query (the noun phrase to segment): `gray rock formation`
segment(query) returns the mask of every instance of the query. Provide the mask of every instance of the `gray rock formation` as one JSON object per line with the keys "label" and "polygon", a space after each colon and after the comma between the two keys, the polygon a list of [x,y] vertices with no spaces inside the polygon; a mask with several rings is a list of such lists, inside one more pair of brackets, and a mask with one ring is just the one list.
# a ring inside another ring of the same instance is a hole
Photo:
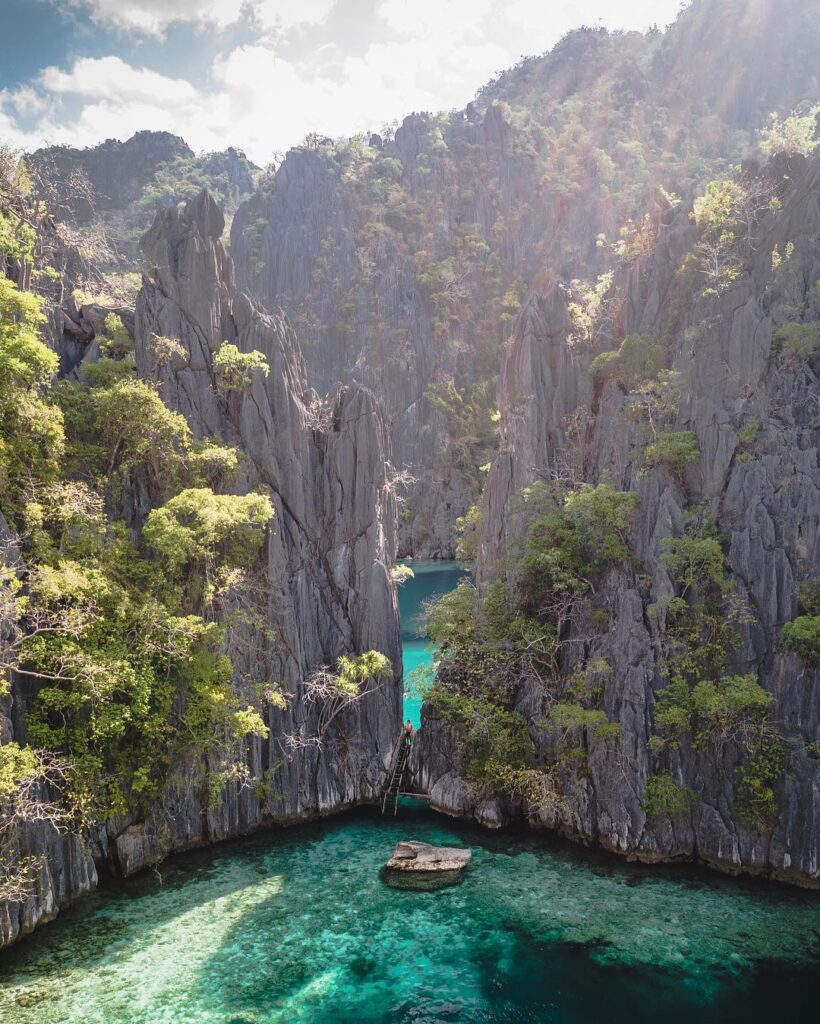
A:
{"label": "gray rock formation", "polygon": [[35,152],[28,158],[36,172],[44,174],[58,182],[68,182],[72,174],[79,171],[85,175],[93,190],[93,205],[84,197],[76,199],[68,198],[68,212],[80,223],[86,223],[92,219],[97,211],[120,210],[139,196],[142,188],[150,182],[159,166],[172,160],[193,157],[193,152],[184,140],[167,132],[140,131],[125,142],[110,139],[99,145],[83,149],[66,146],[51,146]]}
{"label": "gray rock formation", "polygon": [[[159,215],[143,243],[153,269],[139,296],[135,320],[138,373],[157,382],[166,404],[185,415],[196,437],[214,436],[241,449],[244,455],[240,491],[263,487],[275,508],[258,588],[262,627],[248,627],[232,654],[239,691],[271,679],[290,697],[287,709],[266,708],[270,739],[252,741],[244,755],[254,775],[269,780],[263,796],[229,782],[215,807],[206,800],[203,763],[176,764],[164,796],[144,821],[132,815],[104,823],[93,837],[63,839],[41,827],[19,834],[20,853],[41,856],[47,866],[37,892],[27,904],[8,905],[0,911],[0,944],[11,941],[96,884],[95,864],[126,876],[176,850],[248,832],[266,823],[307,820],[375,797],[392,752],[401,717],[401,656],[396,598],[391,576],[397,516],[388,477],[389,441],[379,406],[367,388],[339,385],[323,403],[306,386],[302,360],[293,334],[283,318],[262,315],[235,286],[232,266],[219,241],[224,225],[220,211],[206,192],[195,201]],[[376,649],[389,656],[395,672],[381,687],[339,714],[319,745],[315,741],[320,705],[304,701],[304,681],[318,666],[333,665],[340,654]],[[212,355],[226,339],[244,351],[262,351],[271,369],[266,379],[259,373],[249,391],[228,401],[215,391],[211,367]],[[155,334],[177,338],[186,351],[176,364],[157,365],[151,340]],[[135,488],[127,500],[129,519],[137,530],[151,508],[151,495]]]}
{"label": "gray rock formation", "polygon": [[[481,90],[475,102],[447,115],[414,114],[405,118],[392,139],[375,136],[336,145],[322,139],[288,153],[276,175],[237,210],[230,238],[239,284],[272,311],[281,307],[298,327],[310,383],[322,392],[335,380],[361,380],[382,400],[392,435],[395,466],[415,476],[400,523],[400,553],[423,557],[453,557],[455,520],[477,499],[483,481],[476,468],[490,460],[491,427],[463,423],[463,406],[480,406],[497,371],[505,334],[504,319],[534,287],[543,293],[543,274],[591,281],[609,267],[610,247],[595,245],[601,233],[611,242],[630,217],[638,221],[657,185],[684,196],[753,146],[752,133],[772,110],[788,111],[817,97],[818,23],[801,0],[697,0],[667,32],[614,34],[588,27],[568,34],[551,52],[524,60]],[[444,410],[435,393],[452,382],[463,398]],[[772,53],[763,69],[757,55]]]}
{"label": "gray rock formation", "polygon": [[[613,669],[603,688],[603,711],[621,727],[617,744],[587,737],[586,771],[562,777],[562,801],[527,818],[531,822],[642,860],[694,858],[726,871],[756,873],[809,886],[819,886],[817,806],[820,799],[820,762],[805,749],[820,737],[820,674],[778,646],[783,625],[797,614],[796,582],[817,577],[820,564],[820,385],[817,358],[783,358],[773,344],[773,326],[802,307],[809,322],[818,318],[816,298],[820,276],[820,157],[773,164],[768,171],[784,184],[781,209],[766,217],[750,268],[719,295],[704,295],[696,283],[681,295],[677,271],[692,242],[693,229],[686,213],[663,215],[653,255],[637,260],[614,287],[621,311],[620,335],[644,333],[667,339],[683,397],[671,429],[696,434],[702,457],[681,482],[663,470],[641,471],[644,428],[627,411],[628,398],[612,380],[592,397],[591,418],[585,438],[584,478],[595,484],[605,479],[641,500],[630,544],[642,568],[613,570],[598,590],[595,603],[609,614],[610,627],[602,636],[562,650],[561,675],[567,679],[584,655],[604,658]],[[650,822],[642,803],[647,778],[658,771],[658,758],[648,747],[657,695],[665,682],[660,671],[659,615],[649,607],[674,593],[674,584],[659,556],[664,538],[680,536],[687,507],[706,506],[724,538],[729,576],[749,613],[730,665],[734,673],[754,673],[774,698],[772,717],[787,746],[786,764],[777,788],[777,820],[767,833],[746,825],[734,807],[737,748],[727,743],[719,756],[684,741],[672,757],[671,773],[677,784],[692,788],[699,798],[694,812]],[[484,582],[505,571],[504,555],[516,541],[515,496],[520,487],[546,477],[570,454],[562,418],[591,393],[588,374],[566,342],[567,317],[556,289],[524,306],[506,355],[500,395],[504,443],[494,461],[485,490],[479,578]],[[503,824],[527,811],[487,797],[465,779],[457,733],[426,705],[412,755],[417,777],[437,808],[491,825]],[[549,760],[553,741],[534,724],[543,714],[547,693],[537,680],[521,679],[515,706],[531,723],[537,749]],[[772,253],[789,247],[788,264],[773,270]],[[742,431],[752,421],[759,429]]]}
{"label": "gray rock formation", "polygon": [[473,855],[469,849],[435,846],[421,841],[407,840],[398,843],[393,854],[385,865],[386,869],[407,872],[448,872],[465,870]]}

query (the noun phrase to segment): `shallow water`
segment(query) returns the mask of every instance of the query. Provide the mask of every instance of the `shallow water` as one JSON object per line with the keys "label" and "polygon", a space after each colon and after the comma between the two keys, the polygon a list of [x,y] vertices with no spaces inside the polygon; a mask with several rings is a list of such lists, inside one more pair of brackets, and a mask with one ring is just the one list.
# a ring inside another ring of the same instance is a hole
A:
{"label": "shallow water", "polygon": [[[742,1020],[746,1023],[813,1019],[820,1000],[820,902],[815,894],[724,879],[704,872],[630,866],[612,858],[523,833],[490,834],[408,804],[394,820],[367,809],[320,824],[273,832],[177,858],[164,868],[162,886],[151,873],[92,896],[0,958],[0,1021],[48,1024],[195,1024],[236,1024],[438,1022],[699,1022]],[[474,859],[462,884],[436,892],[409,892],[389,888],[378,872],[400,836],[471,846]]]}
{"label": "shallow water", "polygon": [[399,587],[399,603],[405,687],[404,720],[409,719],[416,729],[420,724],[421,700],[417,689],[422,671],[433,667],[433,647],[425,635],[421,615],[423,603],[430,598],[452,590],[465,574],[465,570],[457,561],[420,561],[408,563],[416,574]]}

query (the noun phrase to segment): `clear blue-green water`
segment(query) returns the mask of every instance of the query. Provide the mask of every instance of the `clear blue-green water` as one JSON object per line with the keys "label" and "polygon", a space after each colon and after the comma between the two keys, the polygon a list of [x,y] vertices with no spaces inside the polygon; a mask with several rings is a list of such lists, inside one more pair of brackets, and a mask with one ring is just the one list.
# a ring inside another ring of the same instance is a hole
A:
{"label": "clear blue-green water", "polygon": [[[159,878],[151,873],[99,891],[0,957],[0,1023],[5,1024],[292,1024],[431,1024],[487,1022],[573,1024],[759,1022],[767,1024],[815,1019],[820,1001],[820,897],[816,894],[720,878],[701,871],[636,866],[524,831],[494,834],[438,816],[415,803],[405,803],[395,819],[368,808],[326,822],[273,832],[172,859]],[[471,847],[474,858],[462,884],[435,892],[401,891],[384,884],[379,870],[400,837]],[[406,688],[405,713],[417,725],[420,705],[413,678],[433,660],[418,617],[425,599],[453,588],[464,571],[455,563],[415,563],[416,576],[400,590]]]}
{"label": "clear blue-green water", "polygon": [[421,614],[424,601],[453,589],[465,574],[465,569],[456,561],[420,561],[408,563],[416,576],[399,586],[399,604],[404,672],[404,720],[409,719],[416,729],[420,724],[421,700],[419,690],[425,671],[431,669],[433,664],[433,648],[425,634]]}
{"label": "clear blue-green water", "polygon": [[[91,896],[0,958],[0,1021],[17,1024],[131,1024],[263,1024],[532,1022],[660,1024],[730,1022],[777,1024],[815,1019],[820,1001],[820,908],[816,894],[735,881],[695,871],[639,867],[526,833],[493,834],[443,818],[413,804],[386,820],[371,808],[299,829],[277,831],[176,858],[164,867],[162,884],[150,873]],[[471,846],[474,859],[461,885],[436,892],[406,892],[387,887],[378,871],[399,837]]]}

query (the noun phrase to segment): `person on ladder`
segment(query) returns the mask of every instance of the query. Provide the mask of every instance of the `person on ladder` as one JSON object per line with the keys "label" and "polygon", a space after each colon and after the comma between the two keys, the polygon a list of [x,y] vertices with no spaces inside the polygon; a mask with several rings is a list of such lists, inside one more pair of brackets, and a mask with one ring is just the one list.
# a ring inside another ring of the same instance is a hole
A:
{"label": "person on ladder", "polygon": [[413,727],[409,719],[406,723],[404,731],[404,743],[405,747],[411,746],[412,742],[413,731]]}

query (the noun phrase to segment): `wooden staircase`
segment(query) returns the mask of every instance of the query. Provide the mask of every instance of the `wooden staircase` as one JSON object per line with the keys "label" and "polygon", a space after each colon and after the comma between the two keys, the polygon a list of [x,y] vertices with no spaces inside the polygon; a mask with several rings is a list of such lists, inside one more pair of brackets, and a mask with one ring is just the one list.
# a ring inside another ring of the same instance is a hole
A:
{"label": "wooden staircase", "polygon": [[392,758],[381,797],[381,808],[382,814],[386,813],[391,800],[393,805],[393,816],[397,814],[399,798],[402,793],[402,786],[406,772],[411,746],[405,742],[405,734],[403,730]]}
{"label": "wooden staircase", "polygon": [[406,788],[408,783],[415,780],[407,778],[410,758],[411,745],[405,742],[405,734],[403,729],[392,756],[391,763],[385,777],[385,783],[381,791],[380,798],[382,815],[387,813],[392,803],[392,812],[395,817],[397,813],[400,796],[411,797],[418,800],[430,801],[431,797],[427,793],[415,792]]}

